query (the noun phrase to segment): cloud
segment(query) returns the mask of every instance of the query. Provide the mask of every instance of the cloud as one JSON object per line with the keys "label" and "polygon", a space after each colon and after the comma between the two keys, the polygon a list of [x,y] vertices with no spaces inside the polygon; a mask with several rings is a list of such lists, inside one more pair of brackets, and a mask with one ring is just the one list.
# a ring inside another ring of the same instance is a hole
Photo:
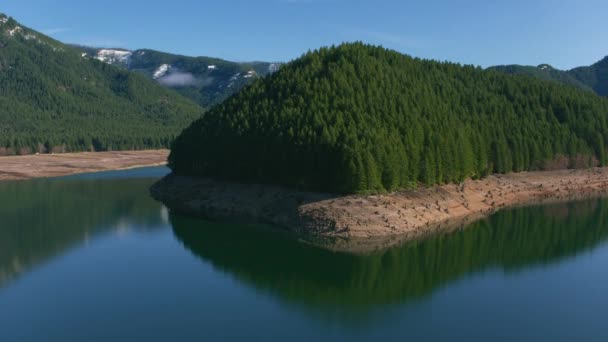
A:
{"label": "cloud", "polygon": [[46,29],[42,29],[41,32],[46,35],[60,34],[61,33],[67,32],[71,30],[70,28],[48,28]]}
{"label": "cloud", "polygon": [[161,85],[169,87],[179,87],[194,86],[200,83],[191,73],[186,73],[177,71],[162,77],[157,80]]}

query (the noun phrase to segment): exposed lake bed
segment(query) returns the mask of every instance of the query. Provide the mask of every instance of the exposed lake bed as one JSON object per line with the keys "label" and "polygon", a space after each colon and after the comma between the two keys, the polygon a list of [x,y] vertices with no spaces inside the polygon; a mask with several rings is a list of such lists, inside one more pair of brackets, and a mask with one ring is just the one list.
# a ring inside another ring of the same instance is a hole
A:
{"label": "exposed lake bed", "polygon": [[338,340],[369,341],[381,338],[439,340],[454,338],[477,340],[601,340],[606,337],[604,317],[608,312],[605,266],[608,261],[608,200],[595,199],[502,210],[467,227],[365,254],[338,252],[301,242],[290,234],[282,234],[265,225],[210,222],[173,213],[147,195],[149,187],[170,170],[163,167],[72,176],[64,178],[1,182],[0,273],[6,275],[0,283],[0,340],[119,340],[123,339],[238,340],[247,339],[280,340]]}
{"label": "exposed lake bed", "polygon": [[127,169],[142,167],[165,165],[169,150],[159,150],[122,151],[98,152],[62,153],[52,154],[34,154],[19,156],[0,156],[0,181],[7,180],[21,180],[25,179],[55,177],[75,174]]}
{"label": "exposed lake bed", "polygon": [[468,180],[458,185],[454,184],[400,191],[388,194],[342,196],[329,194],[297,191],[276,186],[236,183],[172,175],[166,177],[151,187],[151,194],[173,210],[181,213],[210,219],[237,222],[267,223],[286,229],[333,250],[365,253],[419,239],[441,232],[449,232],[463,227],[507,207],[601,197],[608,194],[608,167],[591,169],[513,173],[505,175],[493,175],[480,180]]}

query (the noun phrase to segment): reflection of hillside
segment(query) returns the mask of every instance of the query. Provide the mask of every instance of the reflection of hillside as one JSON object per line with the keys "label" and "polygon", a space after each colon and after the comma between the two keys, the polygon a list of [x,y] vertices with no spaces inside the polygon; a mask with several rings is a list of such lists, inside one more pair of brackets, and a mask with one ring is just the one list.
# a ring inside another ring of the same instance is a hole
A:
{"label": "reflection of hillside", "polygon": [[545,207],[522,208],[501,212],[462,231],[395,248],[371,255],[354,255],[332,252],[301,243],[273,232],[233,225],[207,223],[171,215],[174,233],[195,255],[244,282],[288,301],[317,308],[337,306],[341,307],[370,308],[376,305],[402,302],[426,295],[448,283],[473,272],[495,267],[508,271],[516,271],[530,265],[550,263],[595,247],[608,238],[608,200],[600,200],[556,205]]}
{"label": "reflection of hillside", "polygon": [[0,286],[39,263],[63,252],[67,249],[85,241],[95,235],[129,225],[135,225],[140,229],[158,226],[162,223],[162,206],[150,198],[147,189],[157,179],[141,179],[87,180],[70,179],[62,180],[36,180],[17,182],[0,182]]}

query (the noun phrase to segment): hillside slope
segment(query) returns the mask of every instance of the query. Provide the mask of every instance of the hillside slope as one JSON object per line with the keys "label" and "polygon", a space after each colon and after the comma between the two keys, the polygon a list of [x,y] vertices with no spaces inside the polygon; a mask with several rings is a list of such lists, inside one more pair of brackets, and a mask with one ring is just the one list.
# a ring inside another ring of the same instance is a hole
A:
{"label": "hillside slope", "polygon": [[583,90],[593,91],[592,87],[585,83],[580,81],[576,78],[569,74],[569,72],[556,69],[547,64],[542,64],[536,67],[532,66],[512,65],[491,66],[489,69],[513,75],[524,75],[533,77],[547,81],[554,81],[573,86]]}
{"label": "hillside slope", "polygon": [[600,61],[588,67],[581,67],[570,70],[568,73],[581,82],[591,87],[594,91],[600,95],[604,96],[608,96],[608,56]]}
{"label": "hillside slope", "polygon": [[90,58],[138,72],[166,87],[173,89],[196,102],[205,108],[210,107],[222,101],[256,79],[277,71],[281,64],[262,62],[239,63],[208,57],[192,57],[166,53],[147,49],[142,49],[133,51],[122,49],[94,48],[77,46]]}
{"label": "hillside slope", "polygon": [[36,152],[62,152],[69,151],[155,148],[166,147],[181,130],[202,113],[201,107],[171,90],[167,90],[142,76],[82,56],[81,51],[51,39],[18,23],[5,15],[0,15],[0,154],[24,154]]}
{"label": "hillside slope", "polygon": [[527,77],[514,77],[469,66],[415,59],[386,49],[356,43],[321,49],[307,54],[283,67],[276,74],[259,80],[211,110],[182,133],[173,144],[169,164],[176,174],[202,176],[236,181],[276,184],[302,189],[344,193],[393,190],[413,186],[420,182],[431,184],[458,182],[468,177],[481,177],[487,174],[539,169],[555,169],[605,164],[608,101],[592,93],[571,87]]}
{"label": "hillside slope", "polygon": [[530,66],[512,65],[497,66],[491,67],[489,69],[513,75],[525,75],[535,77],[539,79],[554,81],[573,86],[585,90],[591,90],[602,96],[608,96],[608,57],[590,66],[580,67],[565,71],[556,69],[546,64],[542,64],[537,67]]}

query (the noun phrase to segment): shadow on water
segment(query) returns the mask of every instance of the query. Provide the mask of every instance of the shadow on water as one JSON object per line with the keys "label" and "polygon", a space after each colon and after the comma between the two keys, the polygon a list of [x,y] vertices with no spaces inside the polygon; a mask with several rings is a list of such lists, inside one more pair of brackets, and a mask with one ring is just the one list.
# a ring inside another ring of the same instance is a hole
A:
{"label": "shadow on water", "polygon": [[528,267],[555,263],[598,246],[608,238],[608,199],[514,209],[500,212],[461,231],[442,235],[368,255],[357,255],[333,252],[305,244],[267,229],[237,225],[210,223],[174,215],[169,215],[175,235],[196,256],[260,291],[266,292],[292,304],[301,305],[309,309],[346,308],[365,310],[381,305],[401,303],[421,298],[450,283],[474,273],[490,269],[499,269],[507,273],[519,271]]}
{"label": "shadow on water", "polygon": [[[108,173],[56,179],[0,182],[0,287],[4,286],[24,272],[47,260],[102,234],[130,227],[142,230],[164,227],[166,220],[166,211],[163,206],[149,197],[147,189],[158,178],[116,178]],[[133,172],[143,172],[139,170]]]}

